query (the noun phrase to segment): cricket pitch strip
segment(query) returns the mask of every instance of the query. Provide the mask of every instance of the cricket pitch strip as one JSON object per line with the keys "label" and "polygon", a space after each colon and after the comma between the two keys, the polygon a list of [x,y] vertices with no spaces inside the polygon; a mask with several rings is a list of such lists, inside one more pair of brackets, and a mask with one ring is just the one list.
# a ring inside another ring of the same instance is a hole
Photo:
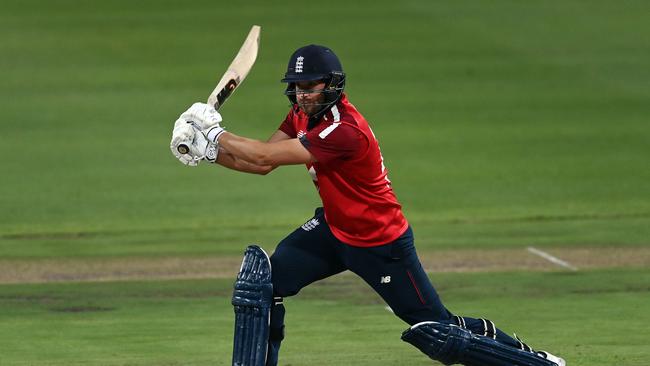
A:
{"label": "cricket pitch strip", "polygon": [[[64,282],[88,282],[177,279],[234,278],[241,263],[241,256],[207,256],[205,257],[150,257],[51,259],[0,259],[0,284]],[[429,250],[420,252],[420,258],[426,272],[488,272],[511,271],[572,271],[524,248],[512,249],[465,250]],[[617,248],[611,247],[577,248],[558,248],[543,249],[549,255],[571,265],[576,271],[603,268],[650,267],[650,248],[640,247]]]}

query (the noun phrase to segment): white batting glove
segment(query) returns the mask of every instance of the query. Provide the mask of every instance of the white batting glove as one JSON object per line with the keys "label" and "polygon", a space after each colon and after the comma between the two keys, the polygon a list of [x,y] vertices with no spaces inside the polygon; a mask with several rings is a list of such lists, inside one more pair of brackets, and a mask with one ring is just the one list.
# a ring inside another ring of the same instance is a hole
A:
{"label": "white batting glove", "polygon": [[217,144],[219,138],[226,130],[222,127],[218,125],[202,131],[208,140],[209,141],[214,143]]}
{"label": "white batting glove", "polygon": [[203,160],[204,160],[210,163],[215,163],[217,159],[219,151],[219,148],[217,143],[208,141],[208,144],[206,149],[205,152]]}
{"label": "white batting glove", "polygon": [[199,102],[193,104],[190,108],[181,114],[179,118],[187,121],[191,121],[195,122],[198,126],[200,130],[206,130],[210,128],[215,126],[219,126],[219,123],[222,122],[222,116],[215,109],[212,105],[204,103],[197,103]]}
{"label": "white batting glove", "polygon": [[170,144],[170,149],[173,155],[183,164],[191,166],[195,166],[199,164],[194,158],[194,157],[188,154],[181,154],[178,150],[178,146],[182,144],[190,147],[193,143],[195,138],[196,130],[192,125],[183,119],[179,118],[175,123]]}
{"label": "white batting glove", "polygon": [[[189,166],[197,166],[203,160],[213,163],[216,162],[219,150],[216,142],[209,141],[204,133],[199,130],[199,126],[194,122],[188,122],[180,119],[176,121],[170,146],[173,155],[182,163]],[[187,146],[189,150],[187,153],[183,154],[178,151],[178,146],[182,144]]]}
{"label": "white batting glove", "polygon": [[[191,155],[193,160],[197,166],[200,161],[204,160],[210,163],[214,163],[216,162],[219,150],[217,143],[209,141],[203,132],[197,129],[194,136],[194,139],[191,145],[189,145],[189,151],[187,155]],[[195,128],[198,126],[194,126]]]}

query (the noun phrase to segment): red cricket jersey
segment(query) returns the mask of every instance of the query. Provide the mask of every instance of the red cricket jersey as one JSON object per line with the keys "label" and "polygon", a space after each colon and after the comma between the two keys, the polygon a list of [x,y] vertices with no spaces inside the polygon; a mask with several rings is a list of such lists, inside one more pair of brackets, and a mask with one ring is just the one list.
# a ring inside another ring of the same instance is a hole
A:
{"label": "red cricket jersey", "polygon": [[334,235],[343,242],[355,246],[368,247],[386,244],[398,238],[408,228],[408,223],[402,212],[387,175],[378,143],[368,123],[343,94],[341,100],[327,112],[312,130],[307,130],[308,116],[295,105],[278,128],[292,138],[299,138],[302,143],[318,161],[312,164],[307,164],[307,168],[317,188],[322,201],[326,219]]}

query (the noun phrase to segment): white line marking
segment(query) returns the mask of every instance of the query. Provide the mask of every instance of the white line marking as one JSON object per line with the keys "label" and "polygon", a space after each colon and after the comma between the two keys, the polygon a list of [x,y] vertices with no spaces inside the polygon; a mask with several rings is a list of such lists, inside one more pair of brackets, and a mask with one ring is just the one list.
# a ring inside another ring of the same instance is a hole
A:
{"label": "white line marking", "polygon": [[389,307],[391,306],[385,306],[385,309],[390,312],[393,313],[394,313],[392,309],[392,308]]}
{"label": "white line marking", "polygon": [[531,253],[539,256],[555,264],[573,271],[577,271],[579,269],[569,263],[536,248],[532,247],[528,247],[527,250]]}

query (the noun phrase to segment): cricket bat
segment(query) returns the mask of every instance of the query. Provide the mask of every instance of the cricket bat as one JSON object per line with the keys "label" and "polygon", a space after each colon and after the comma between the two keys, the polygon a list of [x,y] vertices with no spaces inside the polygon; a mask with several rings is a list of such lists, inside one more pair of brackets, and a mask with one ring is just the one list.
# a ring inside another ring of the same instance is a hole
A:
{"label": "cricket bat", "polygon": [[[260,35],[261,27],[257,25],[253,25],[239,51],[222,77],[215,88],[209,96],[207,102],[212,105],[217,111],[221,107],[243,81],[251,70],[255,62],[257,57],[260,39]],[[189,147],[185,144],[179,144],[177,149],[181,154],[185,154],[189,152]]]}

